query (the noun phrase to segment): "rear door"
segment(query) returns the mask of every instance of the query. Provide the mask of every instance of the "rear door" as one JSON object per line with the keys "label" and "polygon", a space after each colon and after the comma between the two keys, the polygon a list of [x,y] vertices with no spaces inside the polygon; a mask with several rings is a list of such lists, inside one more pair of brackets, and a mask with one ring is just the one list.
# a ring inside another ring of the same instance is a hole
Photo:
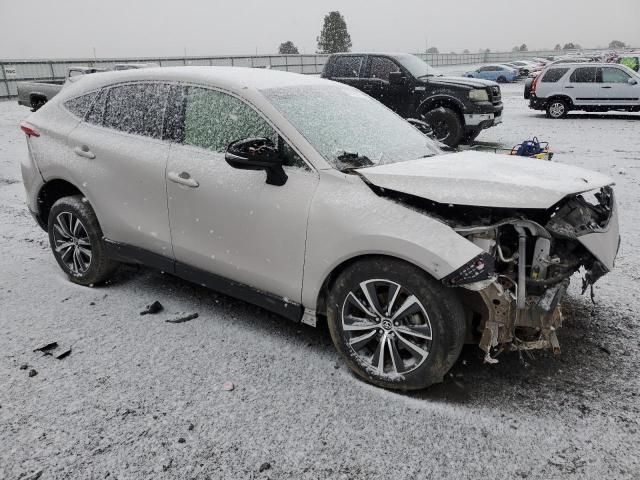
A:
{"label": "rear door", "polygon": [[330,79],[336,81],[350,85],[363,90],[364,79],[360,75],[364,75],[365,59],[365,55],[341,55],[334,58],[330,74]]}
{"label": "rear door", "polygon": [[165,176],[166,163],[169,151],[169,142],[162,139],[162,128],[169,86],[161,83],[139,82],[113,86],[104,90],[86,117],[68,137],[68,148],[75,164],[72,169],[79,176],[76,180],[97,214],[104,236],[110,240],[141,248],[163,256],[171,256],[171,242],[169,230]]}
{"label": "rear door", "polygon": [[633,78],[629,74],[622,69],[617,67],[612,66],[610,67],[603,67],[599,69],[598,80],[598,84],[604,97],[609,105],[632,106],[640,105],[640,83],[632,84],[628,82]]}
{"label": "rear door", "polygon": [[[300,303],[306,238],[308,210],[319,180],[318,175],[253,107],[241,99],[224,91],[196,86],[188,86],[175,93],[176,110],[181,118],[170,153],[167,172],[167,187],[171,232],[178,273],[189,277],[211,273]],[[267,185],[265,172],[235,169],[225,161],[225,149],[231,142],[250,137],[268,137],[278,146],[288,178],[284,186]]]}
{"label": "rear door", "polygon": [[580,106],[599,105],[603,102],[601,93],[596,82],[597,78],[597,67],[576,67],[570,75],[563,88],[564,92],[572,98],[574,104]]}

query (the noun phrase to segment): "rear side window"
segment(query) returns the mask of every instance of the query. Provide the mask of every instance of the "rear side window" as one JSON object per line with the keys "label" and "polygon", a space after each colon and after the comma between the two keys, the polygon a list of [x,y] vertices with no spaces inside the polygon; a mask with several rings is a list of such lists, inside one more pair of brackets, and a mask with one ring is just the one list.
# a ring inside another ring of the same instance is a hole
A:
{"label": "rear side window", "polygon": [[570,77],[570,81],[576,83],[596,83],[596,73],[597,69],[594,67],[579,67],[574,70]]}
{"label": "rear side window", "polygon": [[94,92],[70,99],[65,102],[64,103],[65,108],[78,117],[83,119],[90,109],[98,96],[100,92]]}
{"label": "rear side window", "polygon": [[360,73],[364,57],[358,56],[342,56],[336,58],[333,65],[332,74],[333,77],[346,78],[358,78]]}
{"label": "rear side window", "polygon": [[183,143],[221,153],[225,151],[228,145],[234,141],[251,137],[265,137],[271,139],[276,145],[278,140],[275,130],[251,107],[237,98],[222,92],[196,87],[186,87],[186,93],[184,107],[184,120]]}
{"label": "rear side window", "polygon": [[169,86],[163,84],[155,83],[138,83],[113,87],[108,90],[104,114],[103,126],[124,132],[154,138],[161,138],[164,113]]}
{"label": "rear side window", "polygon": [[396,63],[389,59],[384,57],[374,57],[371,59],[370,74],[371,77],[388,81],[390,73],[401,71]]}
{"label": "rear side window", "polygon": [[541,80],[541,82],[546,83],[554,83],[559,81],[567,72],[570,68],[553,68],[544,73],[544,75]]}

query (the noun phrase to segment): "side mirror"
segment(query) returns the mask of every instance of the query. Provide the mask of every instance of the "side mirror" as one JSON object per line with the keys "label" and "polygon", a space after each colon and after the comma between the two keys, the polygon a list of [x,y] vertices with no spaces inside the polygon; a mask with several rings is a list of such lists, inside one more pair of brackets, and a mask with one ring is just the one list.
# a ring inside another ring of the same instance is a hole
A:
{"label": "side mirror", "polygon": [[401,71],[396,71],[394,72],[390,72],[388,78],[390,86],[391,85],[404,85],[406,81],[406,78]]}
{"label": "side mirror", "polygon": [[267,174],[266,183],[277,186],[281,186],[285,184],[288,178],[282,166],[282,161],[271,139],[259,137],[261,138],[248,138],[232,142],[227,148],[225,154],[225,159],[228,164],[234,168],[246,170],[265,170]]}
{"label": "side mirror", "polygon": [[628,82],[630,85],[634,85],[638,84],[638,81],[637,80],[633,78],[629,78],[628,81]]}

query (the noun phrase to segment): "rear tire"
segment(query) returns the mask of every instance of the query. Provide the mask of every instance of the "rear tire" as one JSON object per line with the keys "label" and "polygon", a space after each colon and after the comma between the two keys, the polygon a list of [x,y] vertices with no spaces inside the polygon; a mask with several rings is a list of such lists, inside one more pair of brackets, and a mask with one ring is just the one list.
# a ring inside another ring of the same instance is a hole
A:
{"label": "rear tire", "polygon": [[507,80],[504,76],[500,76],[499,78],[498,76],[497,82],[500,83],[506,83],[507,81]]}
{"label": "rear tire", "polygon": [[562,99],[553,99],[549,101],[546,107],[546,114],[548,118],[557,119],[565,118],[567,115],[569,110],[569,106],[568,102]]}
{"label": "rear tire", "polygon": [[53,204],[48,219],[48,229],[50,245],[55,258],[61,268],[67,275],[70,281],[81,285],[90,286],[101,283],[108,279],[115,270],[119,264],[107,256],[102,232],[96,216],[90,205],[79,195],[60,198]]}
{"label": "rear tire", "polygon": [[386,388],[404,390],[421,389],[440,382],[458,358],[465,338],[465,323],[463,307],[454,290],[445,287],[418,268],[398,259],[383,257],[375,257],[352,264],[339,275],[330,290],[327,305],[327,320],[333,343],[351,370],[367,382]]}
{"label": "rear tire", "polygon": [[439,141],[450,147],[455,147],[459,145],[464,133],[462,122],[458,114],[450,108],[440,107],[426,112],[422,117],[425,122],[432,128],[434,137]]}

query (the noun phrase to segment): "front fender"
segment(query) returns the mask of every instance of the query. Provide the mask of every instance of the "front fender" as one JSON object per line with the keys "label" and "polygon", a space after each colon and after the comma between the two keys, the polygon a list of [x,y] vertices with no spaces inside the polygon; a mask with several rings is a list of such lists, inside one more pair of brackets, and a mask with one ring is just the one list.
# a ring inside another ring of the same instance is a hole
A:
{"label": "front fender", "polygon": [[436,279],[442,279],[468,262],[483,251],[440,221],[375,194],[359,177],[322,172],[320,183],[310,210],[304,271],[302,299],[305,306],[314,308],[326,278],[344,262],[357,257],[375,254],[399,258],[417,266]]}
{"label": "front fender", "polygon": [[465,112],[468,108],[458,97],[446,92],[440,92],[442,93],[437,93],[426,98],[421,101],[418,108],[418,112],[423,112],[431,110],[440,106],[452,105],[461,112]]}

